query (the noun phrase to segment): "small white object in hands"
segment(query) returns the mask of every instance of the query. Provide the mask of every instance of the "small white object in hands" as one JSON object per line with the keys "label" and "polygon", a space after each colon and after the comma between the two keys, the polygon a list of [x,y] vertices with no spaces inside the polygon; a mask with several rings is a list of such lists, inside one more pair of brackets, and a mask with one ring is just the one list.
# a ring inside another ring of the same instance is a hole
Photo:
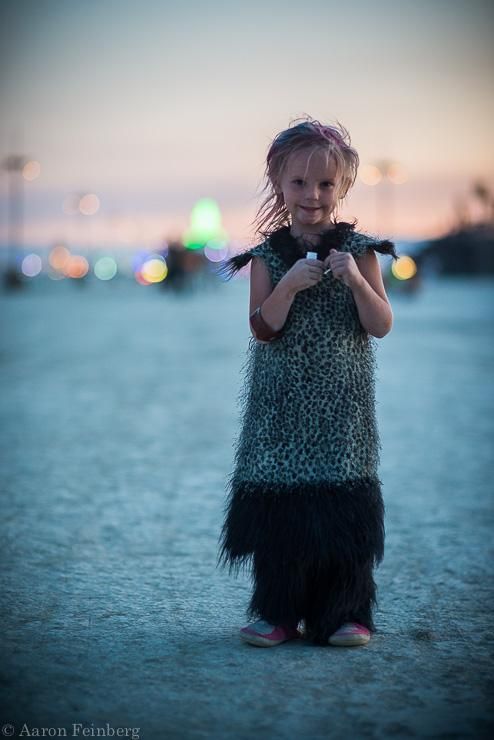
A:
{"label": "small white object in hands", "polygon": [[[306,255],[306,259],[317,259],[318,256],[316,252],[309,251]],[[332,271],[331,268],[327,268],[323,273],[323,275],[326,275]]]}

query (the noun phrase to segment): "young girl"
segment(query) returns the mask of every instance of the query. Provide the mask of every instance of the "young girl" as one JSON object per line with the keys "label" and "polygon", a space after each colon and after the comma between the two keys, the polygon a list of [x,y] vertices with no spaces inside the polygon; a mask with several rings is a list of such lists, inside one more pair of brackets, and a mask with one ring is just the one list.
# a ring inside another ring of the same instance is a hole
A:
{"label": "young girl", "polygon": [[325,125],[309,118],[277,134],[267,154],[265,197],[256,216],[257,231],[265,238],[257,247],[232,257],[219,270],[229,278],[252,260],[250,276],[250,324],[252,332],[245,369],[245,385],[239,397],[243,407],[243,421],[235,452],[235,466],[228,482],[229,492],[219,544],[218,564],[238,573],[240,566],[252,561],[254,586],[246,618],[257,620],[239,630],[242,639],[257,646],[273,646],[302,635],[297,628],[303,619],[305,637],[317,645],[363,645],[375,629],[372,611],[377,602],[373,571],[384,555],[384,508],[378,472],[380,443],[375,414],[375,343],[392,329],[393,314],[385,291],[376,251],[398,258],[393,244],[354,230],[356,223],[337,222],[338,206],[356,180],[359,158],[344,127]]}

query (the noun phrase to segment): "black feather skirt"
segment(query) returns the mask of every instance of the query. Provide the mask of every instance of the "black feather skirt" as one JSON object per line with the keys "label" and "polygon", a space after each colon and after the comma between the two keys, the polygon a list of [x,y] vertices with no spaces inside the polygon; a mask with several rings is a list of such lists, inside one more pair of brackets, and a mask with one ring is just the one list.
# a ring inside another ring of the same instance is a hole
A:
{"label": "black feather skirt", "polygon": [[265,484],[232,481],[231,492],[225,512],[218,563],[234,574],[251,564],[254,587],[247,613],[248,618],[262,618],[273,624],[297,624],[304,619],[307,637],[319,644],[327,644],[329,636],[346,621],[357,621],[375,632],[372,611],[377,603],[373,568],[381,562],[384,552],[384,507],[379,479],[363,479],[337,484],[323,482],[288,485],[275,483]]}

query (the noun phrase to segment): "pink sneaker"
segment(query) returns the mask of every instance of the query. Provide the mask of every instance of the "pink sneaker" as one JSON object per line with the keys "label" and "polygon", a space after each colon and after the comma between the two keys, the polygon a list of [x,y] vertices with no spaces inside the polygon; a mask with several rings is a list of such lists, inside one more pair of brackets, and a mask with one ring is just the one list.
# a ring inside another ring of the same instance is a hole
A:
{"label": "pink sneaker", "polygon": [[276,626],[271,624],[264,620],[258,620],[258,621],[240,629],[240,635],[241,639],[253,645],[265,647],[274,646],[301,636],[297,628],[282,625]]}
{"label": "pink sneaker", "polygon": [[351,622],[343,624],[329,639],[329,644],[336,646],[353,646],[366,644],[370,641],[371,633],[366,627],[358,623]]}

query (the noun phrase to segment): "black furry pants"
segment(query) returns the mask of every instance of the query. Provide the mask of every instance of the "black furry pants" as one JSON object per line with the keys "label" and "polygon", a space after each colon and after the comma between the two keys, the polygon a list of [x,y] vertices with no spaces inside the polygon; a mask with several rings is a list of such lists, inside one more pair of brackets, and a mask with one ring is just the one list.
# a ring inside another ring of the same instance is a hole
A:
{"label": "black furry pants", "polygon": [[305,623],[306,638],[319,645],[327,645],[329,637],[345,622],[353,621],[365,625],[370,631],[375,631],[372,613],[377,603],[372,559],[363,562],[357,567],[336,560],[327,564],[301,565],[299,561],[291,559],[262,558],[254,553],[252,570],[253,590],[247,612],[248,619],[264,619],[272,624],[296,625],[303,619]]}
{"label": "black furry pants", "polygon": [[235,572],[249,562],[252,568],[253,591],[247,611],[248,618],[261,618],[273,624],[296,624],[304,619],[307,638],[318,644],[327,644],[329,638],[344,622],[353,621],[363,624],[371,631],[375,631],[372,612],[377,603],[373,569],[382,561],[384,550],[384,507],[379,478],[371,477],[345,481],[341,483],[314,482],[287,484],[262,483],[233,480],[220,540],[219,563],[227,565]]}

